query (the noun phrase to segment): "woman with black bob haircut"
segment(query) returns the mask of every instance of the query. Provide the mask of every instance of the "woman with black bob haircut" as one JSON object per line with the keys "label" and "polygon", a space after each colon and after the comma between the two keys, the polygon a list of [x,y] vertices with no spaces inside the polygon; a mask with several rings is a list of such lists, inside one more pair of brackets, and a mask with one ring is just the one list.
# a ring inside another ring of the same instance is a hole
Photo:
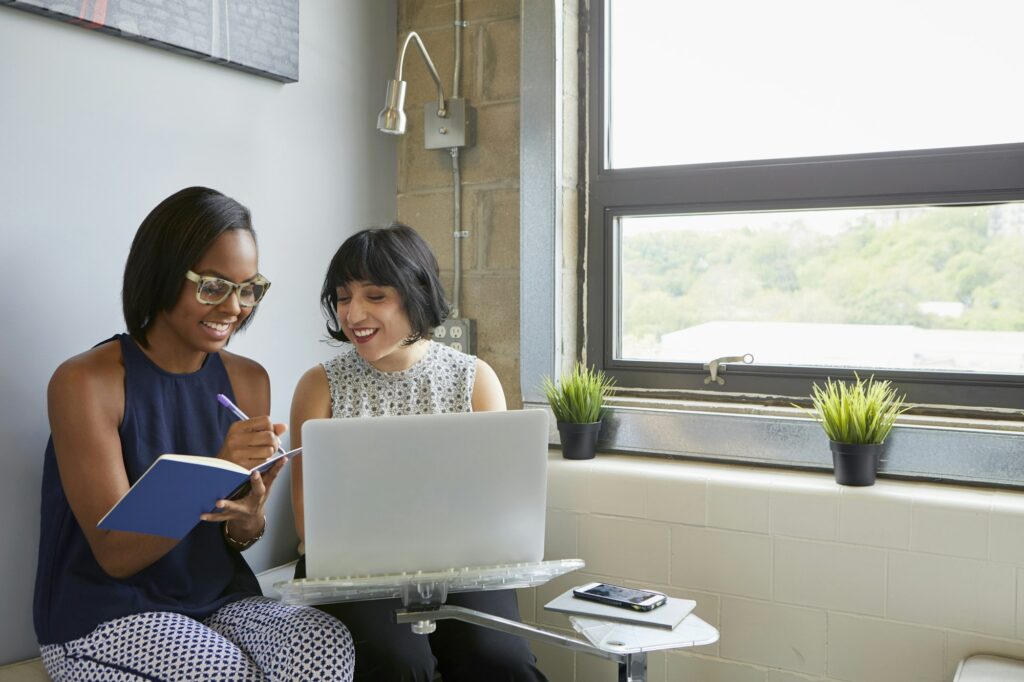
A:
{"label": "woman with black bob haircut", "polygon": [[[270,420],[270,387],[267,372],[257,362],[224,350],[233,334],[248,325],[271,283],[258,272],[258,251],[248,209],[234,200],[208,188],[190,187],[165,198],[144,220],[135,235],[125,268],[122,297],[128,334],[118,334],[59,365],[47,387],[51,435],[44,456],[40,542],[34,601],[34,623],[44,665],[53,681],[136,680],[246,680],[351,679],[354,655],[350,634],[338,620],[309,607],[288,606],[261,596],[259,584],[241,553],[261,538],[265,528],[264,506],[283,461],[262,475],[254,472],[246,496],[217,502],[215,512],[198,515],[195,527],[181,539],[97,528],[99,521],[162,453],[177,453],[215,457],[251,469],[275,453],[285,426]],[[253,418],[239,419],[218,403],[217,394],[224,394]]]}
{"label": "woman with black bob haircut", "polygon": [[362,231],[351,237],[335,254],[328,268],[321,294],[321,306],[327,320],[327,332],[335,341],[350,342],[342,330],[337,316],[338,290],[349,282],[369,282],[379,286],[388,286],[397,290],[412,331],[404,344],[409,345],[432,335],[433,330],[446,320],[450,311],[439,276],[437,261],[424,240],[409,226],[395,222],[384,228],[375,228]]}
{"label": "woman with black bob haircut", "polygon": [[[423,238],[411,227],[393,222],[389,227],[363,230],[348,238],[334,255],[326,273],[320,299],[330,337],[353,345],[336,357],[305,372],[296,389],[291,412],[292,446],[300,446],[302,425],[309,419],[505,410],[506,406],[501,384],[492,368],[485,361],[433,341],[431,332],[446,319],[449,310],[440,281],[437,262]],[[490,680],[545,681],[526,642],[520,637],[452,620],[439,621],[435,632],[427,636],[414,634],[408,626],[395,624],[392,613],[402,606],[398,598],[333,604],[319,607],[341,619],[352,632],[356,649],[355,679],[385,682],[412,680],[429,682],[439,670],[445,682]],[[519,620],[515,590],[452,594],[447,603],[480,610],[512,620]],[[303,491],[301,456],[292,461],[292,500],[298,534],[304,538]],[[305,577],[304,559],[300,559],[295,577]]]}

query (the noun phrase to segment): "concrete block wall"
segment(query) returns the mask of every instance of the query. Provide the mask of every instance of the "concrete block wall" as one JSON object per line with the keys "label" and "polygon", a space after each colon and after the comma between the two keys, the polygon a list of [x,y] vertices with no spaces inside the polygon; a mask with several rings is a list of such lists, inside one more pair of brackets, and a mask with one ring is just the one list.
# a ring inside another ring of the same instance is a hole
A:
{"label": "concrete block wall", "polygon": [[[696,614],[721,630],[719,643],[696,649],[650,655],[650,680],[698,680],[702,682],[907,682],[950,682],[959,660],[977,652],[1024,658],[1024,497],[1023,493],[884,480],[869,488],[839,487],[829,474],[763,470],[639,457],[602,455],[590,462],[566,461],[553,452],[549,470],[549,510],[545,559],[582,557],[587,568],[521,594],[524,619],[568,632],[566,616],[544,611],[543,605],[570,587],[593,579],[656,589],[698,601]],[[533,647],[552,682],[615,680],[615,666],[592,657],[544,646]]]}
{"label": "concrete block wall", "polygon": [[[510,408],[521,406],[519,371],[519,86],[520,18],[518,0],[463,0],[463,10],[462,69],[460,93],[477,111],[476,145],[461,151],[462,197],[462,228],[470,233],[461,246],[462,278],[461,316],[476,320],[476,353],[493,367],[501,379]],[[436,88],[414,46],[409,48],[403,73],[408,83],[406,103],[408,133],[399,140],[397,218],[422,232],[438,257],[446,290],[452,295],[453,269],[453,205],[451,159],[447,151],[424,149],[423,105],[436,100]],[[399,46],[411,29],[421,36],[437,68],[448,97],[452,91],[454,52],[454,2],[450,0],[403,0],[399,3],[398,28]]]}

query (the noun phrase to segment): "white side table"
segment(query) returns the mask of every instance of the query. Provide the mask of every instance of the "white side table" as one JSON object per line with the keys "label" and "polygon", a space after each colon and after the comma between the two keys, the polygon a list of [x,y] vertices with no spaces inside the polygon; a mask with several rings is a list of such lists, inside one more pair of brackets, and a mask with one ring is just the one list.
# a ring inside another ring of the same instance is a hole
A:
{"label": "white side table", "polygon": [[649,651],[714,643],[719,635],[715,628],[691,614],[674,629],[651,633],[653,629],[573,616],[569,621],[586,639],[578,639],[472,609],[445,605],[448,593],[519,588],[541,585],[556,577],[584,567],[583,560],[573,559],[522,564],[463,568],[437,572],[422,572],[380,576],[364,576],[282,581],[274,585],[284,602],[311,605],[353,600],[401,597],[404,608],[395,611],[397,623],[409,623],[418,635],[435,631],[437,620],[454,619],[618,662],[620,682],[647,682],[646,655]]}
{"label": "white side table", "polygon": [[578,616],[570,616],[569,620],[576,631],[582,634],[598,649],[621,656],[619,677],[620,681],[646,680],[646,653],[653,651],[700,646],[715,643],[719,638],[718,630],[694,614],[690,614],[671,630],[653,627],[627,624]]}

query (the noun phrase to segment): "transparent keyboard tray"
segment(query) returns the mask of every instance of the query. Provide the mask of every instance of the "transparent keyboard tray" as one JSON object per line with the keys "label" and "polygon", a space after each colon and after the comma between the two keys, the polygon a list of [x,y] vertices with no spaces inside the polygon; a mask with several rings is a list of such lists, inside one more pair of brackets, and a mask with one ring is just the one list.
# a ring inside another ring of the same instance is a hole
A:
{"label": "transparent keyboard tray", "polygon": [[351,577],[309,578],[278,582],[273,585],[285,603],[312,605],[354,600],[402,598],[404,603],[441,604],[449,593],[532,587],[543,584],[556,577],[583,568],[585,564],[580,558],[532,563],[469,567],[439,571]]}

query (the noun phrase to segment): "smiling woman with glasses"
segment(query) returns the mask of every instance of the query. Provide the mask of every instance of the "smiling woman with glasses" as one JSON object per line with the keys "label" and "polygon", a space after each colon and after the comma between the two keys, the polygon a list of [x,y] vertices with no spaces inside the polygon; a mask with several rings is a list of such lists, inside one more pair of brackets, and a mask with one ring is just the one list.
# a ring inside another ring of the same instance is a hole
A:
{"label": "smiling woman with glasses", "polygon": [[[249,325],[271,283],[258,272],[258,249],[249,211],[238,202],[211,189],[193,186],[171,195],[150,212],[137,231],[125,267],[121,298],[128,333],[117,335],[64,362],[53,375],[47,392],[51,437],[44,456],[41,532],[33,616],[43,661],[53,681],[114,679],[130,669],[138,679],[206,679],[213,669],[218,679],[296,680],[300,679],[351,680],[354,654],[349,632],[337,619],[309,607],[290,606],[262,597],[257,580],[241,553],[262,537],[265,527],[264,505],[284,460],[264,474],[254,473],[245,497],[218,501],[214,512],[197,515],[197,525],[180,541],[153,535],[97,529],[97,523],[161,454],[176,453],[217,457],[250,470],[274,453],[286,426],[271,422],[269,377],[257,362],[224,350],[234,334]],[[254,418],[240,419],[217,403],[222,393]]]}

